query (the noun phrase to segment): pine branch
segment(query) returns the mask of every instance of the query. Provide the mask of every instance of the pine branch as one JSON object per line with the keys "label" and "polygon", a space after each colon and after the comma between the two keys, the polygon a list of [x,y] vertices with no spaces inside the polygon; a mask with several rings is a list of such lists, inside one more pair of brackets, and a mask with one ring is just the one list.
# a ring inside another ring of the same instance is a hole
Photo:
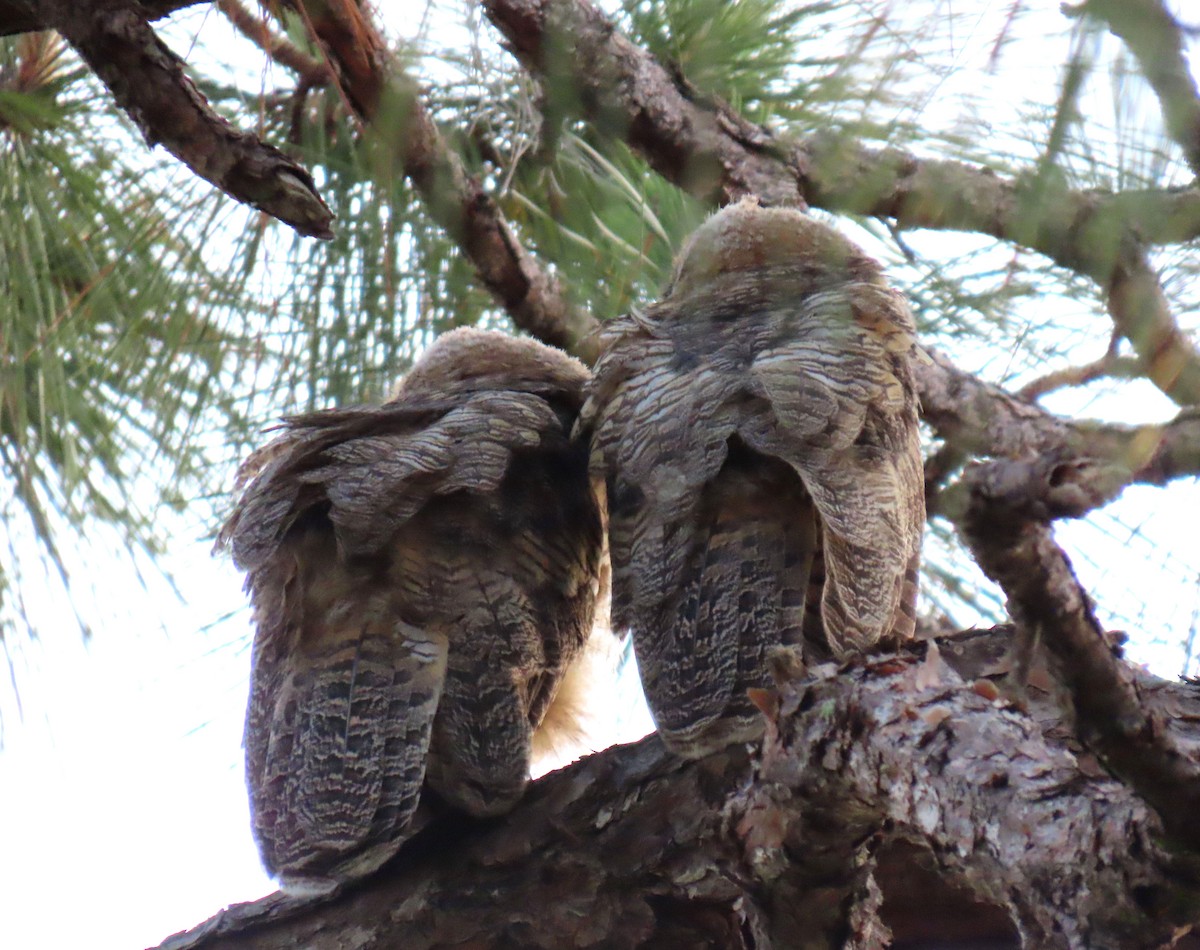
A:
{"label": "pine branch", "polygon": [[84,3],[71,0],[39,0],[35,6],[43,23],[59,31],[110,90],[117,104],[132,118],[151,147],[160,143],[193,171],[235,199],[280,219],[304,235],[329,238],[332,214],[321,199],[308,172],[277,149],[248,133],[240,132],[214,111],[185,74],[184,62],[157,37],[134,0]]}
{"label": "pine branch", "polygon": [[[834,211],[894,219],[900,229],[925,228],[973,231],[1024,245],[1079,273],[1092,277],[1105,289],[1112,322],[1133,345],[1143,372],[1168,396],[1182,405],[1200,402],[1200,355],[1177,325],[1142,246],[1150,237],[1136,232],[1124,215],[1128,201],[1065,189],[1053,191],[1041,180],[1010,179],[956,162],[923,160],[893,148],[874,152],[849,139],[815,136],[795,144],[745,122],[721,102],[697,101],[688,86],[633,43],[587,0],[484,0],[485,11],[523,65],[555,90],[572,84],[575,95],[556,98],[575,105],[582,117],[626,140],[660,173],[692,194],[716,204],[753,192],[770,202],[807,203]],[[570,58],[555,52],[570,49]]]}
{"label": "pine branch", "polygon": [[490,21],[498,28],[521,63],[553,91],[553,101],[574,105],[598,130],[628,142],[661,175],[694,196],[713,205],[723,205],[746,194],[755,194],[770,203],[804,206],[803,168],[796,164],[797,151],[718,100],[699,96],[683,79],[669,74],[652,55],[622,34],[604,14],[588,2],[548,0],[485,0],[483,7]]}
{"label": "pine branch", "polygon": [[460,158],[450,149],[421,100],[417,86],[386,51],[384,40],[368,11],[352,0],[295,0],[294,7],[335,64],[341,90],[353,110],[373,134],[391,144],[429,212],[474,265],[480,280],[521,329],[549,344],[569,349],[585,357],[592,355],[594,319],[571,302],[557,278],[528,253],[512,231],[495,201],[466,171]]}

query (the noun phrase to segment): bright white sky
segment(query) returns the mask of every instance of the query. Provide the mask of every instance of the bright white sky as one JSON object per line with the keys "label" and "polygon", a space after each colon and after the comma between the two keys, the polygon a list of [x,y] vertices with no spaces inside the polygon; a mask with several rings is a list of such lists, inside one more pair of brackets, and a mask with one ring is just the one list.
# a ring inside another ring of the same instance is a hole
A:
{"label": "bright white sky", "polygon": [[[24,717],[14,717],[11,698],[0,688],[4,733],[0,769],[0,948],[129,948],[156,944],[169,934],[199,922],[227,903],[254,899],[274,889],[261,870],[248,829],[240,745],[248,666],[249,625],[240,578],[228,562],[211,558],[204,526],[179,518],[167,564],[180,584],[181,600],[150,576],[143,586],[128,566],[114,563],[95,574],[106,627],[87,648],[71,638],[50,636],[26,654],[21,685]],[[1200,523],[1200,491],[1191,479],[1169,491],[1135,490],[1090,523],[1063,526],[1059,533],[1086,584],[1112,604],[1151,601],[1132,653],[1164,675],[1178,674],[1184,661],[1180,644],[1200,611],[1200,587],[1194,578],[1176,577],[1163,549],[1193,550]],[[1073,402],[1047,402],[1048,408],[1131,422],[1170,417],[1169,407],[1153,393],[1132,401],[1127,393],[1119,397],[1073,397]],[[1010,1],[985,3],[975,32],[961,38],[964,60],[984,55]],[[74,624],[60,595],[29,593],[43,631]],[[193,15],[173,28],[171,43],[183,53],[196,29],[221,29],[218,14]],[[1029,62],[1056,68],[1064,56],[1062,44],[1033,53]],[[645,731],[645,719],[633,715],[612,737],[631,740]],[[613,709],[634,706],[626,695]]]}

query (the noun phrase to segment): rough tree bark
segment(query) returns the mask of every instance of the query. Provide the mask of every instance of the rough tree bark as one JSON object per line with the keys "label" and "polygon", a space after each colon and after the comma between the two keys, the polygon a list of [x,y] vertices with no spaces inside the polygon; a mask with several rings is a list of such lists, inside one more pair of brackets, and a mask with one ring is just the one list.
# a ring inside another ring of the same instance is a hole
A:
{"label": "rough tree bark", "polygon": [[[759,696],[769,728],[761,749],[736,747],[692,764],[673,759],[654,737],[601,753],[537,782],[517,809],[501,820],[471,825],[456,817],[435,822],[369,881],[319,901],[274,897],[236,907],[163,944],[164,950],[355,946],[827,948],[884,946],[889,927],[898,947],[934,946],[933,938],[971,940],[971,946],[1132,948],[1165,946],[1192,924],[1200,908],[1194,859],[1165,847],[1160,817],[1075,741],[1058,708],[1047,667],[1035,665],[1012,700],[1011,626],[930,640],[898,656],[802,671],[786,653],[777,657],[780,690]],[[1173,741],[1193,755],[1200,746],[1200,689],[1160,681],[1130,669],[1148,709],[1161,716]]]}

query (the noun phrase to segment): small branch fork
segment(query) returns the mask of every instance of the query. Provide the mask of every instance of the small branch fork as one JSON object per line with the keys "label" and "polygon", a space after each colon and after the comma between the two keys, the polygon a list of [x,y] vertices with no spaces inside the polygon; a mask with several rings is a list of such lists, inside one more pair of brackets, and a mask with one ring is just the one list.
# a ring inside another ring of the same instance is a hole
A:
{"label": "small branch fork", "polygon": [[915,368],[923,418],[945,443],[926,466],[930,511],[959,522],[967,507],[967,493],[962,483],[943,488],[942,483],[970,457],[1023,458],[1051,456],[1063,463],[1072,460],[1079,477],[1105,483],[1087,496],[1096,507],[1110,502],[1129,484],[1162,485],[1176,478],[1200,474],[1200,413],[1193,409],[1182,410],[1169,424],[1132,426],[1065,419],[962,370],[937,351],[927,351]]}
{"label": "small branch fork", "polygon": [[1084,365],[1068,367],[1047,373],[1022,387],[1016,394],[1020,398],[1029,401],[1034,401],[1044,396],[1064,388],[1081,386],[1105,377],[1131,377],[1137,374],[1136,360],[1122,359],[1119,353],[1120,333],[1113,333],[1107,351],[1100,358]]}

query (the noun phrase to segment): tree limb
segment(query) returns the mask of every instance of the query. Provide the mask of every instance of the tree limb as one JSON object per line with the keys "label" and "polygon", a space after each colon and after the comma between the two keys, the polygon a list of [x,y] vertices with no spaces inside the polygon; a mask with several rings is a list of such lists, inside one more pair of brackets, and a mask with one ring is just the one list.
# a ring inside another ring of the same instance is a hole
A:
{"label": "tree limb", "polygon": [[[56,28],[53,22],[40,0],[0,0],[0,36],[4,36]],[[143,15],[149,20],[157,20],[180,9],[200,3],[207,0],[141,0],[139,7]]]}
{"label": "tree limb", "polygon": [[[718,204],[752,192],[771,202],[810,204],[836,211],[894,219],[898,227],[975,231],[1032,248],[1061,265],[1094,278],[1106,292],[1109,312],[1120,332],[1132,342],[1144,374],[1180,405],[1200,402],[1200,356],[1176,324],[1143,250],[1143,238],[1124,215],[1129,201],[1052,187],[1042,178],[1010,179],[956,162],[923,160],[896,149],[870,151],[848,138],[815,135],[797,145],[747,122],[722,103],[698,99],[690,89],[620,31],[587,0],[484,0],[485,11],[523,65],[601,129],[622,137],[665,177],[702,199]],[[574,98],[560,92],[566,84],[574,84]]]}
{"label": "tree limb", "polygon": [[[1082,778],[1074,755],[1046,740],[1034,724],[975,683],[964,683],[932,648],[921,663],[904,657],[789,685],[784,689],[777,723],[768,729],[760,780],[750,789],[744,814],[778,830],[766,840],[802,863],[809,828],[832,822],[861,837],[887,828],[889,835],[918,845],[943,873],[986,902],[1007,908],[1026,946],[1079,948],[1155,946],[1166,942],[1183,914],[1166,923],[1176,912],[1162,912],[1153,935],[1132,924],[1133,894],[1151,866],[1153,903],[1179,899],[1180,885],[1167,882],[1177,870],[1156,844],[1157,824],[1130,793],[1109,777]],[[1147,864],[1121,867],[1128,854],[1149,847]]]}
{"label": "tree limb", "polygon": [[[917,923],[953,909],[968,910],[999,941],[1018,929],[1031,946],[1129,949],[1162,946],[1197,919],[1196,880],[1158,845],[1159,821],[1129,790],[1107,776],[1083,772],[1071,751],[1043,734],[1034,718],[1002,702],[982,676],[1007,646],[1009,631],[999,628],[914,647],[908,654],[842,669],[817,668],[761,697],[769,722],[761,758],[737,746],[695,763],[671,759],[655,737],[604,752],[538,781],[511,815],[485,824],[451,816],[430,826],[376,875],[323,902],[271,898],[232,909],[165,943],[163,948],[341,947],[351,933],[359,945],[575,947],[694,946],[818,947],[869,946],[883,923],[902,941]],[[1161,686],[1190,717],[1200,710],[1200,696],[1181,684]],[[917,911],[889,895],[911,895],[914,877],[928,888]],[[872,875],[886,898],[879,911]],[[1174,727],[1200,731],[1194,719]],[[938,878],[955,883],[958,898]]]}
{"label": "tree limb", "polygon": [[586,2],[547,0],[484,0],[483,9],[526,69],[553,90],[554,101],[572,105],[601,131],[627,141],[662,177],[712,205],[723,205],[745,194],[755,194],[771,203],[806,206],[802,167],[793,163],[796,150],[719,101],[693,102],[694,91],[672,76],[653,57],[618,30],[603,12]]}
{"label": "tree limb", "polygon": [[72,0],[42,0],[37,6],[44,23],[59,31],[110,90],[117,104],[132,118],[151,147],[160,143],[201,177],[239,201],[282,220],[303,235],[330,238],[332,214],[321,199],[308,172],[277,149],[237,129],[214,111],[185,74],[183,61],[159,39],[133,0],[109,0],[103,3],[77,3]]}

